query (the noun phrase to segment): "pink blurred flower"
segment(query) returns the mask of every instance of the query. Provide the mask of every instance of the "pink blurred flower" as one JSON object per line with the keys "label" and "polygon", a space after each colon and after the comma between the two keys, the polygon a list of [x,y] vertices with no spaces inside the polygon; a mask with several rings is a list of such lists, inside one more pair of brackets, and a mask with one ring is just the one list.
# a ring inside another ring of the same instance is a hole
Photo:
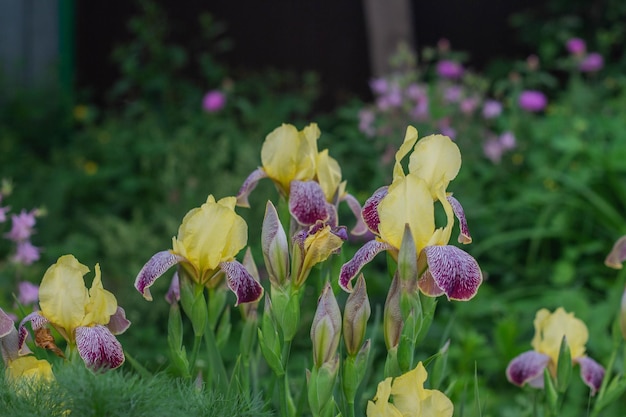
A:
{"label": "pink blurred flower", "polygon": [[500,142],[497,137],[492,136],[483,143],[483,152],[485,156],[495,164],[499,164],[501,160],[502,155],[504,151],[502,146]]}
{"label": "pink blurred flower", "polygon": [[453,85],[454,86],[449,86],[445,88],[443,94],[444,100],[448,103],[454,103],[458,102],[461,98],[463,92],[463,88],[461,86]]}
{"label": "pink blurred flower", "polygon": [[530,71],[536,71],[539,67],[539,63],[540,63],[538,55],[532,54],[527,57],[526,61],[527,67]]}
{"label": "pink blurred flower", "polygon": [[[10,209],[9,205],[4,207],[0,207],[0,223],[2,223],[6,221],[7,217],[6,215]],[[0,197],[0,202],[1,200],[1,195]]]}
{"label": "pink blurred flower", "polygon": [[35,219],[35,210],[26,213],[26,210],[22,210],[20,214],[11,216],[12,222],[12,227],[9,233],[5,234],[7,238],[15,242],[18,242],[26,240],[30,238],[34,231]]}
{"label": "pink blurred flower", "polygon": [[419,102],[427,98],[427,92],[424,86],[418,84],[412,83],[406,88],[405,93],[406,97],[415,101]]}
{"label": "pink blurred flower", "polygon": [[374,112],[368,109],[361,109],[358,114],[359,118],[359,130],[363,133],[370,137],[375,136],[375,128],[372,126],[375,120],[375,116]]}
{"label": "pink blurred flower", "polygon": [[25,265],[30,265],[36,261],[40,258],[40,249],[36,247],[28,240],[24,240],[17,243],[16,252],[13,258],[13,261]]}
{"label": "pink blurred flower", "polygon": [[429,103],[427,98],[422,99],[424,100],[419,101],[413,109],[412,109],[410,114],[413,119],[418,120],[426,120],[429,115]]}
{"label": "pink blurred flower", "polygon": [[18,284],[18,299],[19,303],[25,306],[28,305],[37,303],[39,298],[39,286],[27,281],[23,281]]}
{"label": "pink blurred flower", "polygon": [[596,72],[602,69],[604,65],[604,61],[602,55],[596,52],[592,52],[585,56],[579,64],[579,69],[583,72]]}
{"label": "pink blurred flower", "polygon": [[388,90],[388,83],[386,79],[384,78],[376,78],[371,80],[369,84],[371,89],[374,94],[380,95],[385,94]]}
{"label": "pink blurred flower", "polygon": [[503,150],[511,150],[515,148],[516,146],[516,139],[513,133],[509,131],[505,131],[499,136],[498,140]]}
{"label": "pink blurred flower", "polygon": [[492,119],[497,117],[501,114],[502,110],[502,105],[499,101],[495,100],[486,100],[483,106],[482,114],[485,119]]}
{"label": "pink blurred flower", "polygon": [[574,55],[582,55],[586,50],[586,45],[585,41],[579,38],[570,38],[566,43],[566,47],[569,53],[573,54]]}
{"label": "pink blurred flower", "polygon": [[202,106],[205,111],[211,113],[219,111],[225,106],[226,102],[226,95],[222,92],[218,90],[211,90],[204,95],[202,102]]}
{"label": "pink blurred flower", "polygon": [[518,102],[519,106],[523,109],[530,112],[538,112],[544,109],[547,105],[547,97],[542,92],[535,90],[525,90],[520,94]]}
{"label": "pink blurred flower", "polygon": [[450,118],[446,117],[447,118],[440,119],[438,122],[438,126],[442,134],[449,137],[453,140],[456,138],[456,131],[451,125]]}
{"label": "pink blurred flower", "polygon": [[478,106],[479,102],[478,98],[474,97],[470,97],[463,99],[460,104],[460,109],[462,113],[468,115],[474,112],[475,110]]}
{"label": "pink blurred flower", "polygon": [[436,70],[438,75],[443,78],[452,79],[456,79],[460,78],[463,74],[464,70],[461,64],[455,61],[449,60],[442,60],[437,63]]}

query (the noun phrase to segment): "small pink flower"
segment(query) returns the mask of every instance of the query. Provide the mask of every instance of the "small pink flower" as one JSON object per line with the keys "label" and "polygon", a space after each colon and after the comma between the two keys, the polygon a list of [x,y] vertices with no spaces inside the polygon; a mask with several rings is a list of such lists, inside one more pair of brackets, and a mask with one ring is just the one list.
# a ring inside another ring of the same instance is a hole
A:
{"label": "small pink flower", "polygon": [[511,150],[515,148],[516,146],[516,139],[513,133],[509,131],[505,131],[507,132],[503,132],[499,137],[498,140],[503,150]]}
{"label": "small pink flower", "polygon": [[18,284],[18,299],[19,303],[25,306],[37,303],[39,299],[39,288],[38,286],[27,281],[23,281]]}
{"label": "small pink flower", "polygon": [[378,95],[382,95],[388,92],[389,86],[387,80],[384,78],[375,78],[377,79],[372,79],[369,84],[372,91],[374,93]]}
{"label": "small pink flower", "polygon": [[452,79],[457,79],[463,76],[464,70],[461,64],[455,61],[449,60],[442,60],[437,63],[436,71],[438,75],[443,78]]}
{"label": "small pink flower", "polygon": [[585,41],[579,38],[570,38],[566,43],[566,47],[569,53],[575,55],[582,55],[586,50],[586,45]]}
{"label": "small pink flower", "polygon": [[503,149],[502,145],[497,137],[492,137],[483,143],[483,152],[485,156],[489,159],[495,164],[499,164],[504,150]]}
{"label": "small pink flower", "polygon": [[40,249],[36,247],[29,241],[25,240],[17,243],[16,253],[13,258],[13,261],[25,265],[30,265],[36,261],[40,258]]}
{"label": "small pink flower", "polygon": [[448,103],[455,103],[459,101],[460,101],[463,92],[463,88],[459,86],[453,85],[454,86],[449,86],[445,88],[443,94],[444,100]]}
{"label": "small pink flower", "polygon": [[497,117],[501,114],[502,110],[502,105],[499,101],[495,100],[486,100],[483,106],[482,114],[485,119],[492,119]]}
{"label": "small pink flower", "polygon": [[411,110],[410,114],[413,119],[418,120],[425,120],[428,118],[429,114],[429,103],[427,98],[425,98],[417,103],[417,105]]}
{"label": "small pink flower", "polygon": [[456,138],[456,131],[451,125],[450,119],[448,118],[444,118],[438,121],[438,126],[442,134],[449,137],[453,140]]}
{"label": "small pink flower", "polygon": [[470,97],[462,100],[460,104],[460,109],[462,113],[468,115],[473,113],[478,106],[479,102],[479,100],[475,97]]}
{"label": "small pink flower", "polygon": [[0,207],[0,223],[2,223],[6,221],[7,217],[6,215],[10,209],[9,205],[5,207]]}
{"label": "small pink flower", "polygon": [[368,109],[361,109],[358,114],[359,118],[359,130],[363,133],[370,137],[375,136],[375,129],[373,125],[375,120],[375,116],[374,112]]}
{"label": "small pink flower", "polygon": [[11,216],[12,222],[12,227],[9,233],[5,234],[7,238],[15,242],[18,242],[26,240],[30,238],[34,231],[33,229],[36,221],[35,218],[35,210],[28,212],[22,210],[20,214]]}
{"label": "small pink flower", "polygon": [[602,55],[596,52],[592,52],[585,56],[579,64],[580,71],[585,72],[596,72],[602,69],[604,65],[604,61]]}
{"label": "small pink flower", "polygon": [[525,90],[520,94],[518,102],[519,106],[523,109],[530,112],[538,112],[544,109],[547,105],[547,99],[544,93],[534,90]]}
{"label": "small pink flower", "polygon": [[408,98],[413,100],[419,102],[427,98],[427,92],[424,86],[418,84],[412,83],[406,88],[405,94]]}
{"label": "small pink flower", "polygon": [[204,111],[211,113],[219,111],[225,106],[226,102],[226,97],[224,93],[218,90],[212,90],[207,92],[203,98],[202,104]]}

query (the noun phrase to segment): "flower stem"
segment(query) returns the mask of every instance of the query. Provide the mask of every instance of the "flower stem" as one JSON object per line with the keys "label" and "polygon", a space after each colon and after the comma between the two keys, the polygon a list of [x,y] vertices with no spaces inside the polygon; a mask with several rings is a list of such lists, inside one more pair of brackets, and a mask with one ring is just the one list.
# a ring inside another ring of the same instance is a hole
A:
{"label": "flower stem", "polygon": [[189,373],[191,378],[195,377],[193,376],[194,373],[195,365],[200,346],[201,346],[202,336],[203,335],[196,335],[194,339],[194,343],[191,356],[189,363]]}
{"label": "flower stem", "polygon": [[290,397],[288,387],[288,378],[287,365],[290,354],[291,340],[284,340],[283,347],[281,355],[281,359],[283,366],[284,371],[285,369],[284,375],[278,377],[279,391],[280,411],[282,417],[289,417],[293,416],[293,412],[292,408],[290,404]]}
{"label": "flower stem", "polygon": [[210,367],[211,371],[210,373],[213,387],[223,394],[226,394],[228,390],[229,380],[221,356],[215,337],[214,332],[210,325],[207,324],[206,330],[204,333],[204,337],[207,348]]}

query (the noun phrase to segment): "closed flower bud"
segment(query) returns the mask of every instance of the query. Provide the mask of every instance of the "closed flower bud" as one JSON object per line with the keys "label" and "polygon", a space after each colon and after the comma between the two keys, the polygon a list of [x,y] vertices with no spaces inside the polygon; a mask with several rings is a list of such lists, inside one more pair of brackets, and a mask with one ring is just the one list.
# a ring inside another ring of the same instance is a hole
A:
{"label": "closed flower bud", "polygon": [[389,289],[384,309],[384,338],[388,350],[398,346],[401,333],[402,333],[403,323],[402,315],[400,307],[401,293],[401,284],[397,274],[395,274]]}
{"label": "closed flower bud", "polygon": [[329,282],[327,283],[319,299],[317,309],[313,321],[310,334],[313,345],[313,355],[315,367],[319,368],[334,357],[338,347],[341,330],[341,313]]}
{"label": "closed flower bud", "polygon": [[360,349],[364,339],[368,320],[371,314],[371,309],[367,294],[366,284],[362,273],[358,279],[354,290],[349,296],[346,302],[343,320],[343,329],[344,339],[347,351],[350,356],[356,355]]}
{"label": "closed flower bud", "polygon": [[266,210],[262,228],[262,239],[261,237],[263,255],[264,259],[272,285],[280,287],[286,280],[289,267],[289,253],[287,237],[274,206],[269,200],[266,206]]}

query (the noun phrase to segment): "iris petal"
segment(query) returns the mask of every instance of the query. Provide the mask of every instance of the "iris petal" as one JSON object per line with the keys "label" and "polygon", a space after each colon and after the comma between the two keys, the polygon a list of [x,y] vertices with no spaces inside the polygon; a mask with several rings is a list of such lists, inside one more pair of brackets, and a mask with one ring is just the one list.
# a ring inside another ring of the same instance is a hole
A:
{"label": "iris petal", "polygon": [[111,369],[114,369],[122,365],[125,360],[122,347],[120,343],[106,326],[100,325],[88,327],[81,326],[76,328],[76,343],[79,354],[85,363],[87,367],[95,371]]}
{"label": "iris petal", "polygon": [[47,325],[50,322],[38,312],[33,312],[24,317],[20,323],[18,327],[19,339],[19,348],[21,352],[28,348],[24,344],[28,335],[28,331],[25,326],[27,322],[31,323],[32,330],[35,332],[40,329]]}
{"label": "iris petal", "polygon": [[361,215],[362,211],[361,207],[358,201],[355,197],[350,194],[344,194],[340,199],[340,201],[345,201],[357,220],[356,224],[351,231],[351,234],[357,236],[363,235],[367,232],[368,228],[363,219]]}
{"label": "iris petal", "polygon": [[418,285],[421,291],[426,295],[432,297],[437,297],[442,295],[445,293],[437,284],[434,280],[430,270],[426,270],[418,280]]}
{"label": "iris petal", "polygon": [[475,259],[465,252],[454,246],[446,245],[448,246],[429,246],[424,249],[428,264],[429,270],[437,286],[442,289],[449,299],[465,301],[471,299],[476,293],[482,281],[482,273],[478,264]]}
{"label": "iris petal", "polygon": [[220,263],[220,267],[227,277],[227,285],[236,296],[237,298],[236,305],[243,303],[247,303],[257,301],[263,296],[263,288],[246,269],[242,264],[236,261],[232,261],[230,262],[224,262]]}
{"label": "iris petal", "polygon": [[369,229],[372,233],[379,234],[379,226],[380,220],[378,212],[378,206],[380,202],[387,194],[388,190],[388,186],[383,186],[375,191],[372,196],[367,199],[363,206],[361,213],[362,218],[365,224]]}
{"label": "iris petal", "polygon": [[590,387],[591,391],[591,395],[595,395],[595,394],[600,387],[602,383],[605,373],[604,368],[594,360],[587,356],[583,356],[575,360],[580,366],[581,377],[585,384]]}
{"label": "iris petal", "polygon": [[348,292],[352,292],[352,287],[351,280],[357,275],[364,265],[368,263],[379,253],[385,250],[395,249],[387,243],[376,240],[370,240],[363,245],[355,254],[353,258],[342,266],[339,279],[339,284],[341,288]]}
{"label": "iris petal", "polygon": [[118,306],[115,313],[110,316],[110,320],[106,326],[111,332],[112,334],[116,335],[121,334],[127,330],[130,327],[131,323],[125,316],[125,311],[122,307]]}
{"label": "iris petal", "polygon": [[307,226],[314,224],[318,220],[326,221],[329,217],[329,213],[327,207],[327,202],[323,192],[319,184],[314,181],[292,181],[289,198],[289,210],[293,217],[297,220],[299,224]]}
{"label": "iris petal", "polygon": [[548,365],[550,361],[550,356],[534,351],[528,351],[519,355],[512,360],[507,367],[506,371],[507,379],[512,383],[519,386],[523,386],[525,384],[536,380],[541,379],[541,383],[530,384],[536,387],[543,387],[543,371]]}
{"label": "iris petal", "polygon": [[611,251],[607,256],[605,260],[605,265],[612,268],[617,269],[621,269],[623,261],[626,260],[626,236],[623,236],[615,242]]}
{"label": "iris petal", "polygon": [[472,242],[472,240],[467,223],[464,211],[462,206],[458,200],[451,195],[446,197],[451,206],[455,215],[459,221],[460,232],[458,238],[458,242],[464,244],[468,244]]}
{"label": "iris petal", "polygon": [[173,266],[185,260],[183,256],[176,255],[167,250],[156,253],[144,266],[137,275],[135,282],[135,288],[143,295],[146,300],[151,301],[152,297],[149,288],[153,283],[169,269]]}
{"label": "iris petal", "polygon": [[246,179],[242,185],[236,197],[238,206],[243,207],[250,208],[248,197],[255,188],[260,180],[268,177],[266,172],[262,168],[258,168],[250,174]]}

